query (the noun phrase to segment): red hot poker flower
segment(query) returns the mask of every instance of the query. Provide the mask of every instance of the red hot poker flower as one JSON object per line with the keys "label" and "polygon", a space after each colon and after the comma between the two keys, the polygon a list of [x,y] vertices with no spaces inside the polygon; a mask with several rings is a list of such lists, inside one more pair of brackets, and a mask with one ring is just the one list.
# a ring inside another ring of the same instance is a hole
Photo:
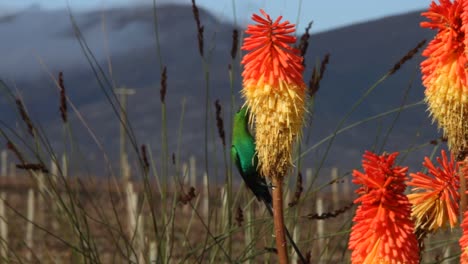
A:
{"label": "red hot poker flower", "polygon": [[284,178],[292,164],[292,146],[295,140],[300,136],[304,117],[305,109],[306,86],[303,80],[302,75],[304,68],[299,50],[291,46],[296,42],[296,37],[292,35],[295,31],[295,26],[287,21],[281,22],[281,16],[274,20],[264,11],[260,10],[262,16],[255,14],[251,17],[257,24],[249,25],[245,33],[251,35],[245,39],[242,49],[248,51],[242,59],[242,64],[244,64],[242,93],[251,114],[250,121],[255,124],[255,135],[260,171],[263,176],[274,178]]}
{"label": "red hot poker flower", "polygon": [[460,186],[458,172],[458,166],[452,154],[448,159],[446,152],[442,149],[441,157],[437,157],[437,161],[441,167],[435,167],[429,158],[425,157],[423,164],[428,170],[428,174],[420,172],[409,174],[412,178],[408,185],[413,186],[412,192],[408,197],[413,206],[412,216],[415,221],[415,226],[418,231],[429,232],[433,232],[448,225],[452,228],[456,225],[458,221],[457,217],[458,211],[459,195],[458,190]]}
{"label": "red hot poker flower", "polygon": [[406,176],[408,167],[393,166],[398,153],[386,154],[379,156],[367,150],[363,157],[363,163],[364,173],[356,170],[353,171],[354,183],[362,186],[355,192],[361,195],[354,203],[361,203],[353,220],[355,224],[352,228],[348,247],[352,250],[352,263],[419,263],[419,252],[418,243],[414,231],[414,225],[411,219],[411,205],[404,193]]}
{"label": "red hot poker flower", "polygon": [[455,151],[455,155],[468,148],[468,122],[462,122],[468,118],[468,22],[468,1],[462,0],[440,0],[438,5],[433,1],[428,11],[421,14],[430,20],[421,23],[422,27],[433,29],[437,31],[435,38],[431,41],[426,49],[422,53],[426,58],[421,64],[422,79],[425,87],[426,87],[425,94],[429,112],[433,118],[443,130],[448,139],[448,144],[451,151]]}

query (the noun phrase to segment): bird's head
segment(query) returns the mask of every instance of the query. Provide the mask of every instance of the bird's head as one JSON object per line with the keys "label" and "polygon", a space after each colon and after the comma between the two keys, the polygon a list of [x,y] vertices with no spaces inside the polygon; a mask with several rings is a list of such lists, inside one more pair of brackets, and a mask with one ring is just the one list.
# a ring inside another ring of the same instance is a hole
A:
{"label": "bird's head", "polygon": [[247,106],[244,105],[244,106],[239,109],[236,113],[234,117],[234,121],[237,122],[245,121],[246,119],[248,120],[250,113]]}

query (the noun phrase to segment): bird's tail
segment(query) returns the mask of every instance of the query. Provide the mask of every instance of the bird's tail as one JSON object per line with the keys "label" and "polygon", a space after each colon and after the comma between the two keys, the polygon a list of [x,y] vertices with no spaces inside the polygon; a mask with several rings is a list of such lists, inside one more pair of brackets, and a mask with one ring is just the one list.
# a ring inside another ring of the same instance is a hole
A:
{"label": "bird's tail", "polygon": [[[301,262],[301,263],[306,264],[308,263],[298,247],[294,241],[286,226],[284,226],[284,228],[286,235],[287,238],[291,244],[299,258]],[[266,201],[264,201],[265,207],[266,205],[267,210],[272,217],[273,215],[273,209],[272,204]]]}

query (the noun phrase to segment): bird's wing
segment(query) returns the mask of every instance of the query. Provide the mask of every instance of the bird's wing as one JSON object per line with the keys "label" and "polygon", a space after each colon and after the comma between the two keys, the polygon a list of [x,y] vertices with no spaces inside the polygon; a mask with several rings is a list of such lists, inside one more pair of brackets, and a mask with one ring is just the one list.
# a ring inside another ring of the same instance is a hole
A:
{"label": "bird's wing", "polygon": [[237,149],[234,144],[233,146],[232,144],[231,149],[231,154],[232,158],[234,161],[239,173],[242,177],[244,181],[247,181],[246,176],[243,171],[242,168],[242,167],[238,153]]}
{"label": "bird's wing", "polygon": [[235,163],[235,164],[241,174],[241,172],[240,162],[237,150],[235,146],[233,144],[231,147],[231,156]]}

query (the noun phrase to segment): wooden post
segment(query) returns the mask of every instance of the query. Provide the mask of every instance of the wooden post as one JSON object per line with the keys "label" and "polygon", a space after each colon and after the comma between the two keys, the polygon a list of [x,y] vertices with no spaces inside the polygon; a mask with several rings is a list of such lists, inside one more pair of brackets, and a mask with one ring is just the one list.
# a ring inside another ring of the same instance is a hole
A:
{"label": "wooden post", "polygon": [[[136,195],[134,191],[132,182],[128,181],[126,184],[126,191],[127,213],[127,217],[129,240],[133,241],[132,246],[134,248],[136,253],[138,253],[139,249],[137,243],[134,242],[138,240],[133,237],[136,235],[138,231],[136,230],[137,226],[137,203],[138,203]],[[136,258],[132,253],[131,260],[133,262],[137,262]]]}
{"label": "wooden post", "polygon": [[[343,178],[343,197],[345,201],[352,201],[353,199],[351,188],[351,182],[349,178],[349,176]],[[353,214],[352,211],[353,210],[347,210],[344,214],[344,219],[348,219]]]}
{"label": "wooden post", "polygon": [[[144,216],[141,212],[137,214],[137,229],[138,227],[137,234],[137,238],[136,240],[138,244],[137,249],[139,249],[139,259],[138,263],[145,263],[144,250],[145,246],[144,237],[145,232],[144,225]],[[135,200],[138,201],[138,197],[136,192],[135,195]]]}
{"label": "wooden post", "polygon": [[55,160],[51,160],[50,171],[50,175],[52,178],[55,183],[57,181],[58,173],[58,168],[57,164]]}
{"label": "wooden post", "polygon": [[6,193],[2,191],[0,201],[0,232],[1,242],[0,255],[1,259],[7,260],[9,259],[8,254],[8,245],[9,241],[8,236],[8,224],[5,206]]}
{"label": "wooden post", "polygon": [[34,230],[34,225],[33,225],[35,213],[35,194],[34,189],[30,188],[28,191],[27,202],[27,217],[28,221],[26,225],[26,236],[25,241],[28,248],[27,250],[26,257],[28,263],[32,263],[32,257],[31,250],[34,250],[33,246],[34,246],[33,234]]}
{"label": "wooden post", "polygon": [[204,216],[209,217],[209,201],[210,199],[209,194],[210,194],[209,190],[209,186],[208,177],[207,173],[204,173],[203,178],[203,195],[202,208],[202,212]]}
{"label": "wooden post", "polygon": [[68,160],[66,154],[64,154],[66,153],[62,154],[62,169],[61,167],[63,176],[65,178],[69,177],[68,176]]}
{"label": "wooden post", "polygon": [[445,248],[444,257],[443,255],[444,260],[443,263],[446,264],[450,264],[451,262],[451,260],[449,259],[451,256],[451,247],[449,246],[447,246],[446,250]]}
{"label": "wooden post", "polygon": [[150,264],[157,263],[157,254],[156,256],[157,250],[157,246],[155,241],[151,241],[149,245],[149,262]]}
{"label": "wooden post", "polygon": [[313,172],[312,168],[307,168],[306,171],[305,176],[306,174],[305,181],[305,190],[309,190],[307,189],[311,188],[312,182]]}
{"label": "wooden post", "polygon": [[118,96],[119,94],[120,108],[120,159],[121,177],[124,182],[128,181],[129,174],[126,173],[126,169],[128,166],[128,158],[126,149],[127,129],[128,129],[127,122],[127,96],[135,94],[135,89],[128,89],[124,87],[123,88],[115,89],[115,92]]}
{"label": "wooden post", "polygon": [[[325,232],[324,224],[325,224],[324,220],[317,220],[317,238],[318,252],[317,256],[320,256],[320,261],[317,263],[324,263],[323,256],[324,258],[324,254],[321,253],[324,249],[323,245],[325,240],[323,239]],[[323,205],[323,200],[321,197],[317,197],[316,204],[316,213],[320,215],[324,212]]]}
{"label": "wooden post", "polygon": [[344,200],[349,201],[353,200],[352,199],[351,190],[351,183],[349,179],[349,177],[344,177],[343,180],[343,196]]}
{"label": "wooden post", "polygon": [[36,173],[33,174],[36,176],[37,186],[37,191],[38,195],[37,200],[37,216],[36,216],[38,224],[45,224],[45,214],[44,210],[46,209],[45,202],[44,198],[48,195],[47,191],[48,191],[46,186],[45,183],[45,177],[44,173],[40,172]]}
{"label": "wooden post", "polygon": [[136,225],[136,215],[137,207],[136,209],[137,203],[136,205],[137,199],[133,196],[135,195],[134,193],[133,186],[132,182],[128,182],[126,188],[127,207],[128,225],[129,229],[128,231],[131,238],[134,234]]}
{"label": "wooden post", "polygon": [[190,169],[190,174],[189,172],[190,178],[190,183],[193,187],[197,188],[197,183],[196,166],[196,158],[193,156],[192,155],[189,159]]}
{"label": "wooden post", "polygon": [[182,182],[183,182],[185,186],[189,181],[188,178],[189,180],[190,174],[189,176],[188,166],[186,162],[184,162],[182,163],[181,174]]}
{"label": "wooden post", "polygon": [[0,168],[1,166],[0,172],[1,176],[6,177],[8,172],[8,165],[7,152],[6,150],[2,150],[0,156],[1,161],[0,162]]}
{"label": "wooden post", "polygon": [[[301,225],[297,224],[294,226],[293,235],[293,239],[295,242],[299,241],[300,237],[300,226]],[[294,250],[292,253],[292,262],[290,263],[300,263],[299,260],[297,253]]]}
{"label": "wooden post", "polygon": [[[182,165],[182,181],[184,190],[189,190],[190,175],[189,174],[188,165],[185,161]],[[184,214],[185,215],[189,215],[192,210],[190,206],[183,206],[182,210]]]}
{"label": "wooden post", "polygon": [[224,186],[222,187],[221,187],[220,191],[222,214],[222,218],[221,218],[223,222],[222,226],[225,227],[231,228],[229,225],[229,221],[228,219],[229,215],[228,210],[230,210],[230,208],[228,206],[228,195],[227,190]]}
{"label": "wooden post", "polygon": [[[0,195],[0,236],[1,240],[0,257],[5,260],[8,260],[8,249],[7,251],[8,243],[8,224],[6,212],[5,207],[5,203],[7,196],[6,192],[3,190],[1,190]],[[0,177],[8,177],[8,162],[6,149],[1,152],[1,165]]]}
{"label": "wooden post", "polygon": [[128,160],[125,154],[125,159],[123,160],[122,167],[122,176],[123,182],[124,184],[130,182],[131,182],[130,176],[131,172],[130,164],[129,164]]}
{"label": "wooden post", "polygon": [[[51,160],[50,170],[50,174],[49,174],[52,179],[54,185],[57,186],[59,174],[58,168],[56,160]],[[61,214],[60,209],[59,203],[55,193],[52,193],[51,196],[54,197],[54,202],[52,205],[53,212],[54,216],[57,216]],[[54,230],[58,230],[59,228],[59,223],[56,217],[53,217],[52,222],[52,229]]]}

